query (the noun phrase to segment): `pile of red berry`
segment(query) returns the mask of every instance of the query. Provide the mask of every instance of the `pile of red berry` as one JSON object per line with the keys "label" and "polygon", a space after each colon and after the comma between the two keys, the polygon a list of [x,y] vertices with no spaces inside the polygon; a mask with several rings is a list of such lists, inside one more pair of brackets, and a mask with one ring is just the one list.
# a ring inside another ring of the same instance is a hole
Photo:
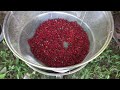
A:
{"label": "pile of red berry", "polygon": [[47,66],[52,67],[62,67],[74,65],[82,62],[88,53],[89,51],[89,45],[90,45],[88,37],[86,33],[80,25],[75,22],[70,22],[66,20],[62,19],[58,18],[60,19],[54,19],[48,20],[42,23],[37,29],[33,37],[30,39],[28,41],[31,51],[35,57]]}

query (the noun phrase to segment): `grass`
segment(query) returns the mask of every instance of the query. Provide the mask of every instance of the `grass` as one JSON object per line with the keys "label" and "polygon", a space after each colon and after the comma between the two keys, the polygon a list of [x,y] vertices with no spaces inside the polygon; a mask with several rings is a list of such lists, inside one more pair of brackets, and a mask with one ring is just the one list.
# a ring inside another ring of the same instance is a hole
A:
{"label": "grass", "polygon": [[73,78],[80,79],[78,78],[83,79],[115,79],[120,78],[120,57],[117,53],[117,55],[113,53],[113,51],[109,49],[111,48],[107,48],[99,57],[87,65],[85,68],[78,72],[74,74],[69,76],[71,78]]}
{"label": "grass", "polygon": [[[110,44],[106,50],[97,58],[91,62],[84,68],[76,73],[66,76],[65,79],[119,79],[120,77],[120,52],[117,46],[114,41],[113,39]],[[7,44],[3,41],[4,42],[0,43],[0,79],[21,79],[25,78],[38,79],[53,79],[56,77],[52,77],[44,75],[43,75],[34,71],[27,66],[24,62],[15,57],[12,53],[8,48],[6,45]]]}

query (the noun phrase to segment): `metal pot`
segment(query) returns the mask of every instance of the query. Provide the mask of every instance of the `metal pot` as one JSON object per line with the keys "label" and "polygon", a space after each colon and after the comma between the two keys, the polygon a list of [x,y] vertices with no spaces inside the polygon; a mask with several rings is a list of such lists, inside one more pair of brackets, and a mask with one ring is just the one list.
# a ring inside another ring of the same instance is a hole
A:
{"label": "metal pot", "polygon": [[[65,73],[73,70],[77,68],[77,69],[83,66],[84,66],[93,60],[101,54],[106,48],[110,42],[113,35],[114,29],[114,25],[113,18],[111,12],[107,11],[64,11],[60,12],[56,11],[12,11],[8,12],[5,18],[3,26],[3,34],[6,42],[11,51],[15,54],[14,55],[26,63],[31,67],[31,66],[36,68],[37,69],[42,69],[47,71],[51,71],[58,72],[58,74]],[[90,51],[89,53],[83,61],[83,62],[72,66],[56,68],[50,67],[48,67],[41,63],[37,61],[34,57],[31,52],[28,44],[27,43],[27,39],[33,36],[36,28],[37,28],[39,24],[46,20],[50,19],[54,19],[55,18],[62,18],[66,19],[70,21],[77,21],[86,31],[88,35],[90,42]]]}

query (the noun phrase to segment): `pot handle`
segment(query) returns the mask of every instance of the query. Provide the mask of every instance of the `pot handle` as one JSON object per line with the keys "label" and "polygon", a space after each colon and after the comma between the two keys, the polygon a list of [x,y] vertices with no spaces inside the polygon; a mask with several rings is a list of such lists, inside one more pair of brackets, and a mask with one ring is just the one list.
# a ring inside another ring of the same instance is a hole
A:
{"label": "pot handle", "polygon": [[3,39],[3,34],[2,29],[2,25],[0,23],[0,43]]}

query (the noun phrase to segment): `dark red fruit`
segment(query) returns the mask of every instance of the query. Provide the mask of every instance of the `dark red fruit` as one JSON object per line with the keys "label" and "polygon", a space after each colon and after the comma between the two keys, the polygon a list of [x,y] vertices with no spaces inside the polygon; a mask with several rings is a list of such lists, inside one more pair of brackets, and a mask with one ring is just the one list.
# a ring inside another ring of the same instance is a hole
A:
{"label": "dark red fruit", "polygon": [[70,22],[66,20],[62,19],[51,19],[53,20],[48,20],[42,23],[37,29],[34,35],[31,39],[28,40],[28,42],[30,46],[31,51],[35,57],[46,65],[50,67],[62,67],[74,65],[82,62],[88,53],[89,51],[89,45],[90,45],[88,37],[86,33],[80,25],[75,22]]}

